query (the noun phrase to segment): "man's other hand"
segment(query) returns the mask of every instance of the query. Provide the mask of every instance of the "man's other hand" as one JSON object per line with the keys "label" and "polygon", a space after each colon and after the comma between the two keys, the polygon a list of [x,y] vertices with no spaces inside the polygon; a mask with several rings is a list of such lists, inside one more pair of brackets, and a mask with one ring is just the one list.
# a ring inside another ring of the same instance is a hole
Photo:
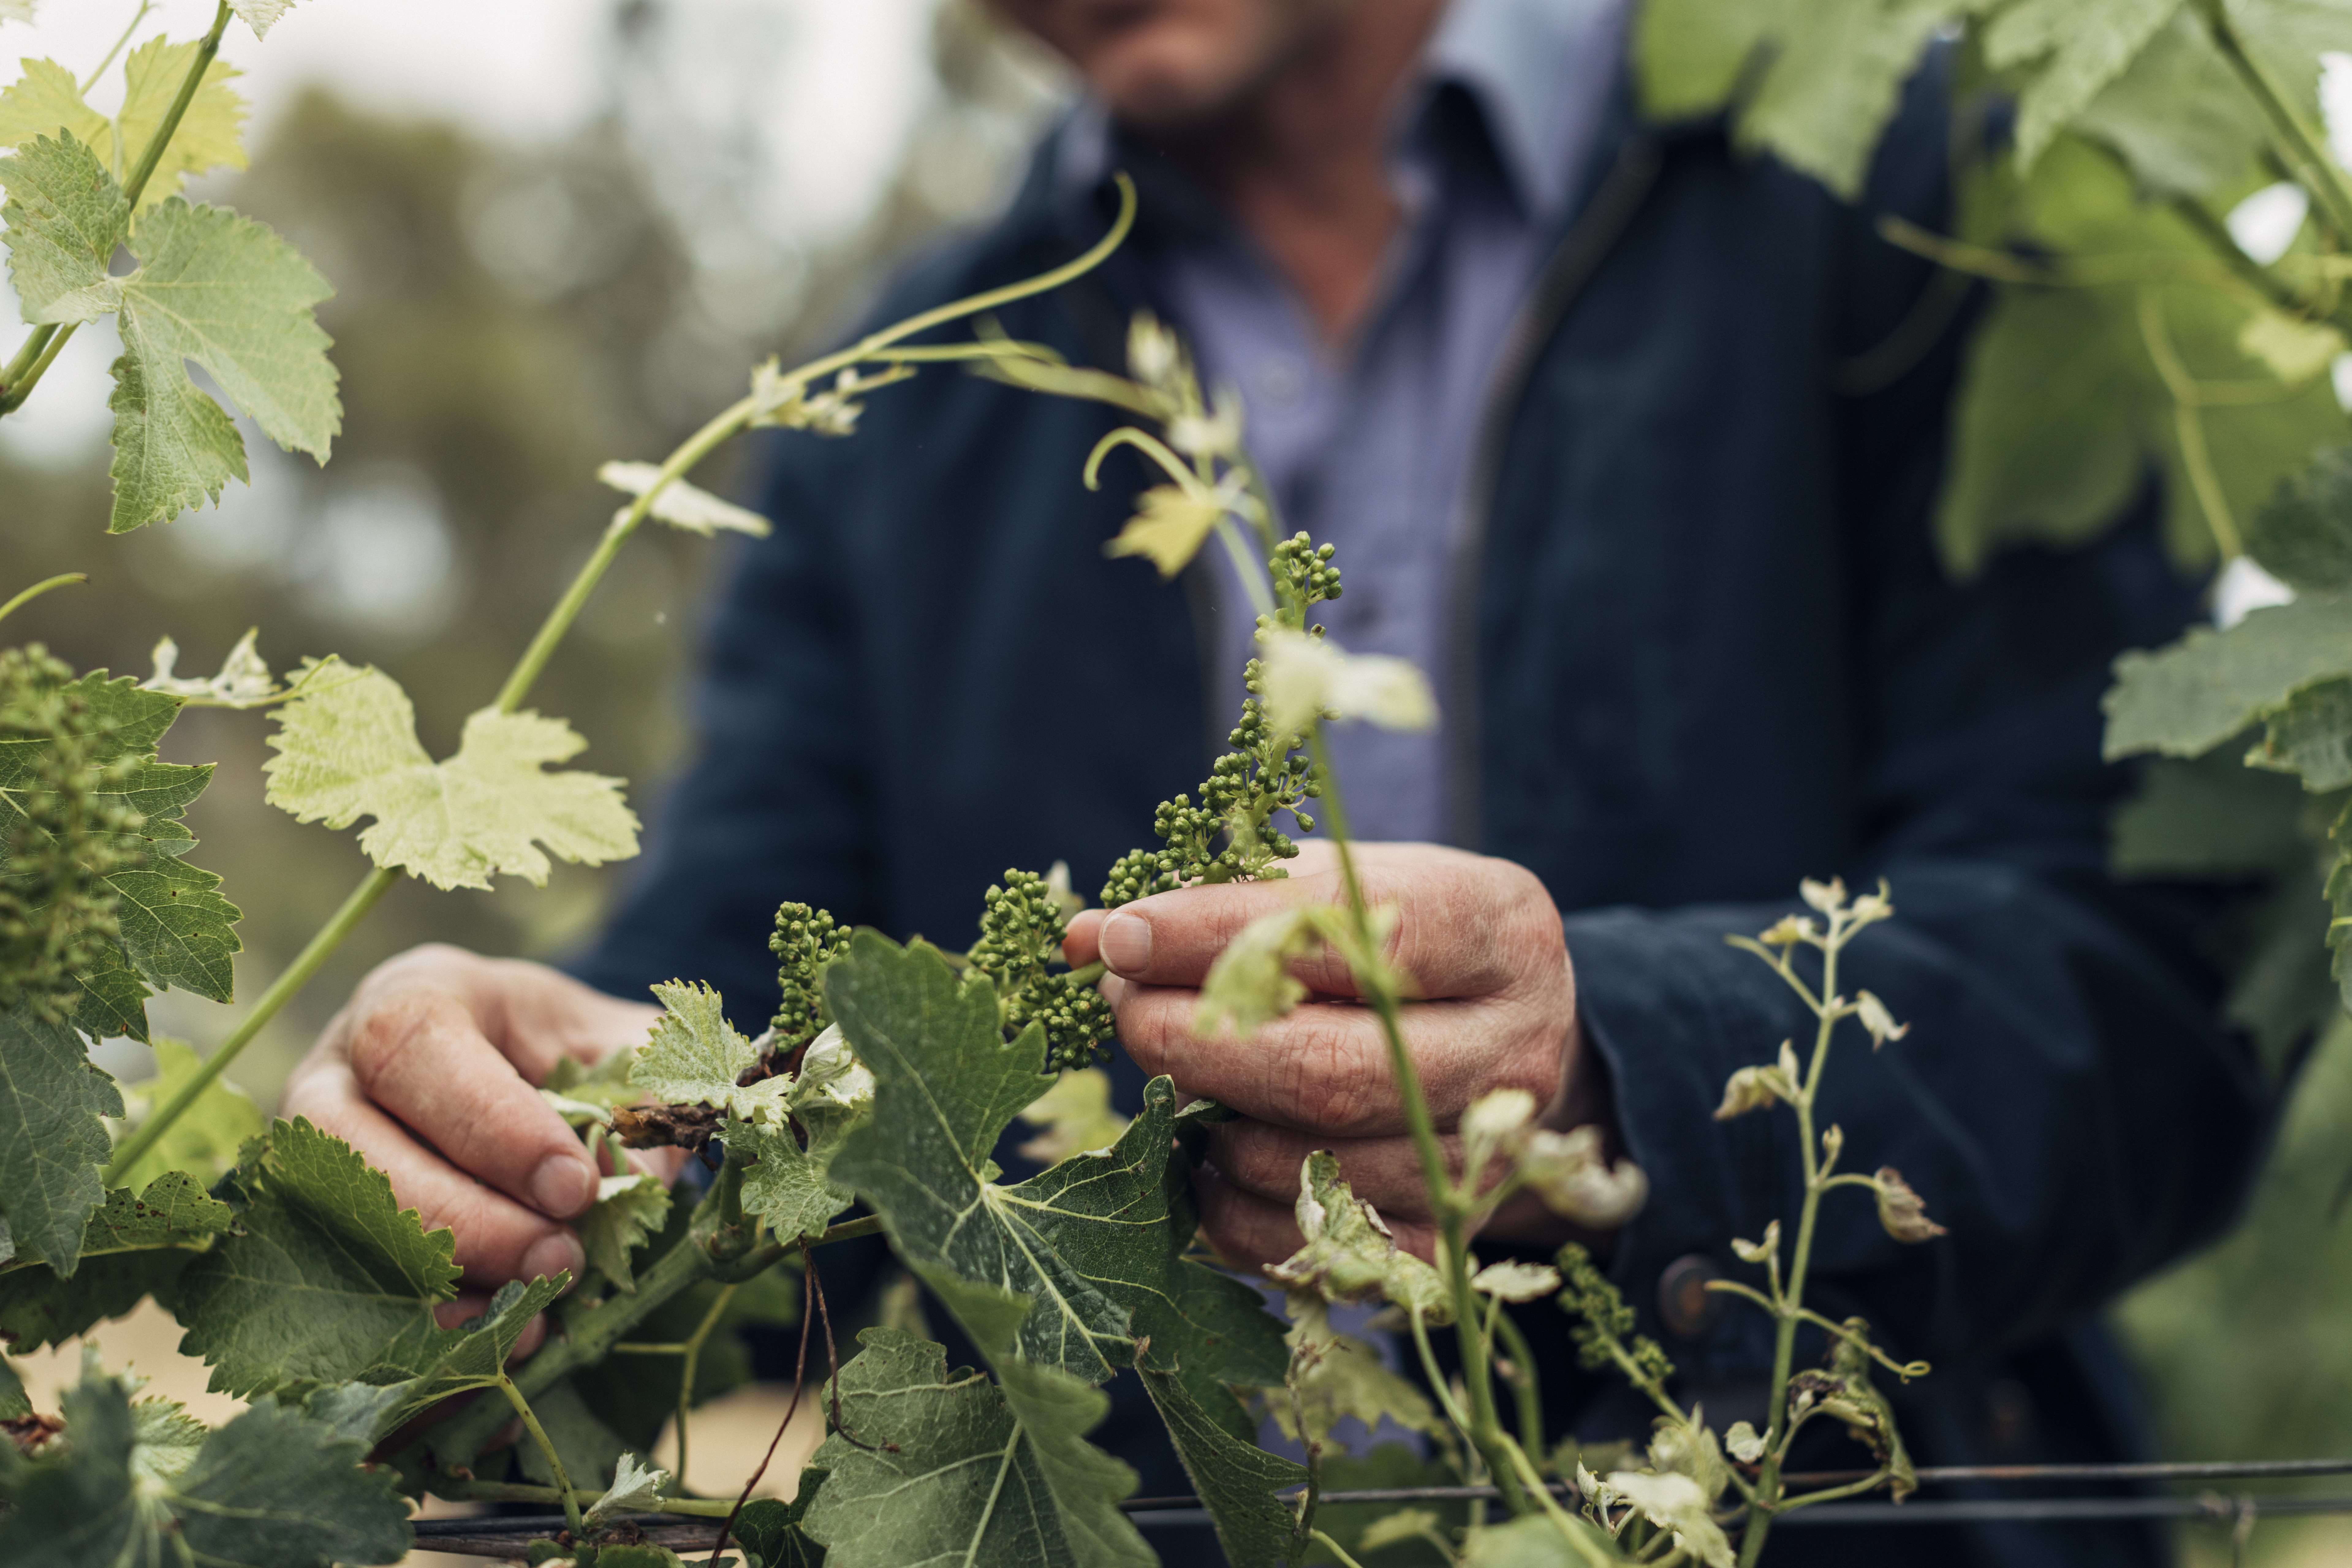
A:
{"label": "man's other hand", "polygon": [[661,1010],[611,997],[541,964],[481,957],[454,947],[427,944],[388,961],[369,974],[289,1078],[280,1108],[346,1141],[388,1174],[401,1205],[415,1207],[425,1228],[451,1227],[467,1289],[438,1314],[450,1326],[481,1311],[490,1291],[509,1280],[569,1270],[578,1279],[585,1255],[566,1222],[593,1203],[598,1176],[579,1138],[537,1093],[536,1087],[564,1056],[592,1064],[644,1037]]}
{"label": "man's other hand", "polygon": [[[1074,919],[1065,950],[1074,966],[1102,959],[1123,1045],[1146,1072],[1169,1074],[1183,1094],[1213,1098],[1242,1116],[1214,1130],[1210,1165],[1199,1181],[1204,1234],[1222,1257],[1245,1268],[1285,1258],[1303,1244],[1292,1214],[1304,1158],[1317,1149],[1332,1151],[1357,1195],[1372,1203],[1406,1248],[1429,1258],[1435,1236],[1427,1192],[1377,1014],[1357,1002],[1354,980],[1329,949],[1290,966],[1311,993],[1308,1002],[1248,1038],[1193,1033],[1200,984],[1224,944],[1250,921],[1303,900],[1334,903],[1345,899],[1335,852],[1311,842],[1286,880],[1184,889]],[[1594,1089],[1579,1051],[1575,984],[1559,914],[1540,881],[1517,864],[1433,845],[1357,845],[1357,869],[1369,904],[1395,904],[1400,917],[1386,951],[1412,999],[1402,1005],[1403,1032],[1450,1160],[1459,1165],[1458,1120],[1465,1107],[1494,1089],[1520,1088],[1535,1095],[1545,1125],[1563,1129],[1593,1118]],[[1488,1228],[1533,1240],[1568,1233],[1523,1195],[1507,1202]]]}

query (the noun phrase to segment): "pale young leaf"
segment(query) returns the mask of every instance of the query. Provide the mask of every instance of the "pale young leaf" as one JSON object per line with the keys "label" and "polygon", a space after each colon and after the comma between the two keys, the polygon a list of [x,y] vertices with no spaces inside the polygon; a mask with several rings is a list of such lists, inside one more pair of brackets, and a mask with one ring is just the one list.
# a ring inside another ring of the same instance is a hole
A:
{"label": "pale young leaf", "polygon": [[722,996],[705,984],[673,981],[655,985],[652,992],[666,1010],[630,1069],[630,1084],[665,1104],[709,1104],[744,1121],[757,1121],[782,1106],[792,1080],[770,1077],[745,1088],[736,1080],[760,1059],[756,1047],[727,1021]]}
{"label": "pale young leaf", "polygon": [[623,1453],[617,1463],[613,1484],[586,1512],[586,1520],[593,1524],[619,1513],[654,1511],[671,1479],[670,1473],[645,1464],[635,1452]]}
{"label": "pale young leaf", "polygon": [[[656,493],[647,513],[658,521],[709,539],[723,530],[761,539],[772,532],[769,519],[730,502],[681,479],[672,479]],[[608,487],[642,499],[660,477],[659,466],[647,462],[609,461],[600,467],[595,477]],[[616,521],[630,510],[625,507],[615,513]]]}
{"label": "pale young leaf", "polygon": [[1182,413],[1169,421],[1167,427],[1168,442],[1174,449],[1192,458],[1238,455],[1243,446],[1243,410],[1238,394],[1229,387],[1219,388],[1213,411],[1205,413]]}
{"label": "pale young leaf", "polygon": [[1728,1540],[1711,1516],[1711,1501],[1697,1481],[1681,1473],[1656,1475],[1633,1471],[1618,1471],[1608,1477],[1608,1485],[1651,1522],[1673,1532],[1677,1546],[1711,1568],[1734,1568],[1735,1558]]}
{"label": "pale young leaf", "polygon": [[1760,1242],[1750,1242],[1734,1237],[1730,1244],[1736,1255],[1743,1261],[1756,1265],[1766,1264],[1777,1258],[1780,1250],[1780,1222],[1776,1219],[1769,1223]]}
{"label": "pale young leaf", "polygon": [[1213,492],[1169,484],[1152,487],[1138,498],[1139,510],[1105,547],[1106,554],[1115,557],[1142,555],[1151,562],[1163,579],[1172,579],[1192,562],[1224,512],[1223,502]]}
{"label": "pale young leaf", "polygon": [[1826,916],[1836,912],[1845,901],[1846,892],[1842,879],[1833,878],[1826,882],[1807,879],[1801,879],[1801,895],[1808,906]]}
{"label": "pale young leaf", "polygon": [[0,24],[9,21],[34,22],[36,16],[37,0],[0,0]]}
{"label": "pale young leaf", "polygon": [[354,669],[333,660],[305,674],[301,693],[278,711],[267,799],[299,818],[341,829],[365,815],[376,819],[360,837],[361,847],[377,865],[406,870],[441,888],[489,888],[494,873],[516,874],[542,886],[551,868],[540,844],[561,859],[593,866],[635,854],[637,820],[621,799],[620,781],[576,771],[549,773],[544,765],[573,757],[586,743],[565,723],[530,712],[478,711],[467,721],[457,755],[435,764],[415,739],[412,704],[395,681],[372,668]]}
{"label": "pale young leaf", "polygon": [[159,1397],[136,1401],[132,1406],[133,1442],[129,1463],[135,1480],[152,1488],[163,1487],[187,1469],[211,1432],[204,1423],[189,1415],[180,1402]]}
{"label": "pale young leaf", "polygon": [[1197,1033],[1214,1036],[1229,1023],[1236,1035],[1244,1038],[1293,1010],[1308,994],[1307,986],[1289,973],[1288,962],[1313,952],[1323,941],[1324,911],[1316,906],[1297,906],[1257,917],[1234,936],[1213,963],[1203,981],[1193,1023]]}
{"label": "pale young leaf", "polygon": [[74,71],[55,59],[24,59],[21,77],[0,93],[0,145],[21,145],[41,136],[57,137],[62,131],[92,152],[101,170],[112,165],[113,129],[111,122],[84,101]]}
{"label": "pale young leaf", "polygon": [[1917,1244],[1946,1234],[1946,1228],[1931,1220],[1926,1213],[1924,1199],[1908,1186],[1895,1167],[1880,1167],[1873,1178],[1880,1218],[1888,1234],[1900,1242]]}
{"label": "pale young leaf", "polygon": [[598,1196],[590,1208],[572,1222],[588,1263],[625,1291],[634,1293],[635,1288],[629,1258],[632,1249],[660,1230],[670,1208],[670,1193],[656,1175],[640,1172],[600,1178]]}
{"label": "pale young leaf", "polygon": [[1471,1279],[1474,1290],[1513,1303],[1523,1303],[1558,1293],[1562,1281],[1557,1270],[1548,1265],[1507,1260],[1485,1266]]}
{"label": "pale young leaf", "polygon": [[1722,1101],[1713,1115],[1716,1121],[1726,1121],[1756,1110],[1766,1109],[1784,1100],[1794,1100],[1796,1091],[1786,1075],[1776,1066],[1752,1065],[1737,1069],[1727,1082]]}
{"label": "pale young leaf", "polygon": [[108,275],[108,263],[128,220],[128,208],[119,187],[89,148],[62,128],[56,138],[34,138],[15,155],[0,161],[0,184],[8,195],[0,209],[9,257],[9,270],[23,319],[29,324],[85,322],[113,311],[120,303],[120,286]]}
{"label": "pale young leaf", "polygon": [[1328,711],[1342,720],[1364,719],[1381,728],[1400,731],[1424,731],[1436,725],[1436,702],[1424,675],[1408,660],[1386,655],[1350,655],[1324,638],[1279,628],[1265,634],[1262,680],[1268,718],[1277,729],[1299,734]]}
{"label": "pale young leaf", "polygon": [[2323,374],[2347,347],[2342,333],[2331,325],[2301,321],[2270,309],[2251,314],[2238,333],[2237,347],[2249,358],[2260,363],[2283,383],[2293,384],[2305,381]]}
{"label": "pale young leaf", "polygon": [[1386,1300],[1439,1322],[1445,1318],[1444,1289],[1441,1278],[1429,1264],[1398,1247],[1390,1230],[1370,1204],[1357,1198],[1339,1173],[1338,1158],[1320,1150],[1307,1156],[1302,1166],[1300,1190],[1293,1211],[1306,1245],[1286,1260],[1266,1265],[1265,1277],[1302,1293],[1310,1291],[1330,1301]]}
{"label": "pale young leaf", "polygon": [[1479,1098],[1464,1110],[1458,1129],[1465,1141],[1473,1143],[1498,1143],[1519,1131],[1534,1119],[1537,1108],[1533,1095],[1523,1089],[1499,1089]]}
{"label": "pale young leaf", "polygon": [[1294,1440],[1327,1438],[1340,1420],[1352,1417],[1372,1433],[1385,1418],[1409,1432],[1434,1433],[1441,1420],[1426,1394],[1387,1365],[1377,1348],[1364,1340],[1338,1331],[1330,1325],[1328,1303],[1313,1293],[1297,1290],[1288,1295],[1285,1310],[1292,1323],[1285,1338],[1292,1357],[1285,1380],[1285,1394],[1269,1400],[1270,1412],[1284,1433]]}
{"label": "pale young leaf", "polygon": [[1630,1159],[1608,1162],[1600,1127],[1588,1124],[1562,1133],[1545,1129],[1529,1130],[1516,1152],[1518,1174],[1551,1212],[1593,1229],[1612,1229],[1627,1223],[1645,1205],[1648,1194],[1646,1175]]}
{"label": "pale young leaf", "polygon": [[1108,1074],[1098,1068],[1066,1069],[1052,1088],[1021,1113],[1021,1120],[1044,1131],[1018,1147],[1024,1157],[1050,1166],[1080,1152],[1107,1152],[1125,1131],[1130,1121],[1110,1108],[1111,1084]]}
{"label": "pale young leaf", "polygon": [[1885,1004],[1870,991],[1858,992],[1855,1004],[1856,1016],[1872,1039],[1874,1049],[1883,1047],[1889,1040],[1899,1039],[1908,1034],[1910,1025],[1897,1025]]}
{"label": "pale young leaf", "polygon": [[175,670],[180,649],[169,635],[159,639],[152,651],[153,673],[141,687],[183,699],[193,706],[247,708],[264,703],[279,695],[279,688],[256,647],[257,628],[251,628],[237,642],[226,658],[218,673],[209,678],[178,676]]}
{"label": "pale young leaf", "polygon": [[250,26],[257,38],[265,37],[268,29],[292,7],[296,0],[230,0],[231,9]]}
{"label": "pale young leaf", "polygon": [[[241,142],[247,108],[241,95],[227,84],[241,72],[217,58],[209,66],[139,201],[142,211],[179,194],[184,178],[217,168],[244,169],[248,163]],[[113,124],[120,142],[112,160],[126,178],[166,119],[199,49],[196,41],[172,43],[159,36],[133,49],[124,62],[124,102]]]}
{"label": "pale young leaf", "polygon": [[1742,1463],[1752,1464],[1759,1462],[1765,1452],[1765,1443],[1748,1421],[1741,1420],[1734,1423],[1725,1435],[1724,1443],[1727,1450]]}
{"label": "pale young leaf", "polygon": [[854,1190],[828,1179],[832,1158],[847,1133],[850,1119],[804,1119],[809,1138],[804,1147],[788,1125],[730,1121],[720,1133],[730,1148],[739,1144],[757,1161],[744,1174],[742,1198],[745,1208],[768,1224],[780,1240],[820,1237],[833,1219],[856,1201]]}

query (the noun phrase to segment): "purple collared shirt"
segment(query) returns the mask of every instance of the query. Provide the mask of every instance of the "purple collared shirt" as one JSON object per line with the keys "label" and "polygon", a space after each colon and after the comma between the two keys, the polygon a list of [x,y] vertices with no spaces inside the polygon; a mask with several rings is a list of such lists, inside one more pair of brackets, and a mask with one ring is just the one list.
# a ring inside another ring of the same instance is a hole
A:
{"label": "purple collared shirt", "polygon": [[[1164,166],[1122,144],[1115,155],[1137,168],[1147,204],[1161,210],[1138,238],[1145,267],[1191,338],[1206,384],[1237,386],[1247,408],[1246,438],[1283,510],[1283,527],[1336,545],[1346,592],[1320,617],[1340,647],[1405,657],[1439,679],[1451,565],[1470,456],[1491,369],[1552,235],[1574,196],[1623,56],[1623,0],[1455,0],[1433,36],[1391,142],[1390,169],[1402,219],[1383,259],[1375,300],[1348,342],[1328,342],[1291,285],[1248,234]],[[1353,723],[1336,727],[1330,741],[1355,836],[1370,840],[1443,840],[1448,817],[1442,731],[1400,735]],[[1232,564],[1215,551],[1220,658],[1235,688],[1252,648],[1252,620]],[[1115,153],[1099,113],[1080,112],[1065,132],[1076,141],[1064,167],[1089,178]]]}

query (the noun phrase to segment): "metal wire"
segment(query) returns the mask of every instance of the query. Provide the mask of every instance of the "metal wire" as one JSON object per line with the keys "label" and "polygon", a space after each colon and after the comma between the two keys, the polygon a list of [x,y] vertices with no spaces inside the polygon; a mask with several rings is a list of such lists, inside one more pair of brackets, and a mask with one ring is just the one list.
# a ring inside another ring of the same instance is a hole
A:
{"label": "metal wire", "polygon": [[[2197,1497],[2151,1496],[1843,1501],[1801,1509],[1783,1516],[1779,1526],[1895,1525],[1921,1526],[1986,1522],[2081,1522],[2172,1518],[2228,1523],[2263,1515],[2352,1513],[2352,1496],[2223,1495],[2210,1492]],[[2352,1459],[2313,1458],[2273,1461],[1922,1468],[1916,1474],[1922,1486],[1961,1484],[2074,1483],[2271,1479],[2352,1473]],[[551,1536],[566,1526],[563,1515],[420,1520],[414,1525],[419,1546],[440,1552],[493,1557],[518,1555],[526,1542]],[[1496,1500],[1496,1488],[1465,1486],[1377,1489],[1325,1492],[1323,1505]],[[1118,1505],[1139,1528],[1183,1528],[1211,1521],[1197,1496],[1129,1499]],[[634,1515],[648,1542],[678,1549],[708,1543],[716,1529],[711,1521],[671,1515]],[[1833,1485],[1864,1479],[1872,1471],[1791,1473],[1785,1480],[1801,1486]]]}

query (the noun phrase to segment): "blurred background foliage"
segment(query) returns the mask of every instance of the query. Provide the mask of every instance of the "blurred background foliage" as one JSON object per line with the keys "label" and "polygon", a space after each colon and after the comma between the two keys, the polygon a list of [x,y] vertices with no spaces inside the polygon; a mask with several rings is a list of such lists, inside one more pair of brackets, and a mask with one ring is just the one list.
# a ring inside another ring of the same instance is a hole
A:
{"label": "blurred background foliage", "polygon": [[[248,626],[275,667],[329,651],[385,667],[415,697],[425,745],[445,755],[594,539],[615,501],[592,477],[607,457],[656,458],[731,397],[767,353],[812,353],[845,326],[891,263],[929,238],[992,212],[1065,88],[1048,65],[963,0],[940,0],[931,21],[928,92],[880,197],[853,220],[799,235],[757,206],[756,79],[714,95],[708,69],[688,68],[691,18],[653,0],[614,5],[602,113],[559,145],[492,144],[441,121],[385,115],[313,90],[275,116],[246,174],[197,190],[278,226],[338,289],[320,314],[343,374],[346,429],[323,471],[247,433],[255,483],[172,525],[108,540],[103,419],[86,439],[0,437],[0,522],[7,587],[71,570],[91,577],[19,613],[8,641],[40,640],[78,666],[143,673],[159,634],[180,641],[183,673],[207,672]],[[2352,1026],[2340,1026],[2311,1056],[2246,1223],[2223,1243],[2138,1289],[2116,1315],[2146,1373],[2162,1452],[2181,1459],[2352,1455],[2352,1228],[2341,1128],[2352,1122]],[[642,815],[685,759],[679,702],[699,605],[727,557],[702,541],[654,531],[633,542],[533,697],[591,739],[579,764],[625,777]],[[215,783],[191,816],[206,865],[245,910],[239,991],[256,994],[364,872],[352,837],[299,826],[262,802],[263,719],[192,710],[168,740],[170,760],[219,763]],[[445,939],[494,953],[557,958],[593,929],[625,868],[558,868],[548,888],[446,894],[404,883],[243,1061],[235,1076],[266,1105],[293,1060],[368,966],[418,942]],[[2263,1524],[2250,1563],[2352,1561],[2352,1539],[2339,1524]],[[153,1005],[158,1027],[210,1048],[236,1015],[172,993]],[[2226,1532],[2191,1528],[2184,1537],[2193,1560],[2230,1561]],[[740,447],[698,476],[717,489],[740,481]],[[59,378],[42,397],[103,396],[103,383]],[[110,1046],[110,1068],[142,1077],[144,1050]]]}

